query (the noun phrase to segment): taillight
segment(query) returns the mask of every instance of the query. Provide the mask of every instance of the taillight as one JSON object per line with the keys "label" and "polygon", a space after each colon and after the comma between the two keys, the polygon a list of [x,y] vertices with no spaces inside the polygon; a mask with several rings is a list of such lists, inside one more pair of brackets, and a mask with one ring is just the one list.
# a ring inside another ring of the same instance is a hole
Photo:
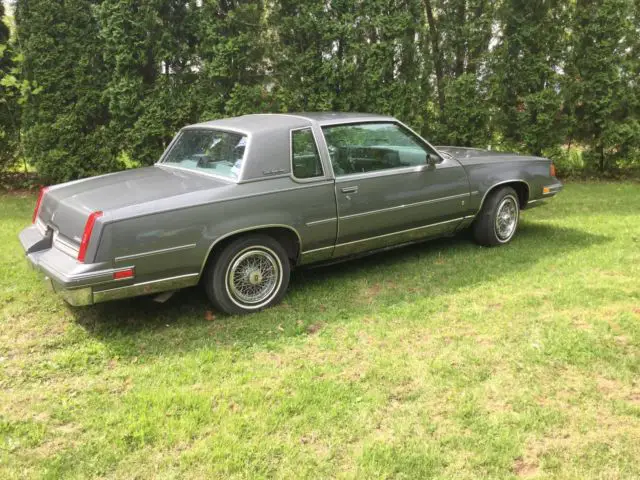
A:
{"label": "taillight", "polygon": [[33,211],[32,223],[35,223],[38,216],[42,201],[43,198],[45,194],[48,190],[48,187],[42,187],[39,192],[39,193],[35,206],[34,213]]}
{"label": "taillight", "polygon": [[552,162],[550,165],[550,176],[555,177],[556,177],[556,168],[554,164]]}
{"label": "taillight", "polygon": [[77,259],[80,262],[84,263],[85,258],[87,249],[91,236],[96,219],[103,215],[103,211],[97,211],[91,213],[88,218],[86,223],[81,241]]}

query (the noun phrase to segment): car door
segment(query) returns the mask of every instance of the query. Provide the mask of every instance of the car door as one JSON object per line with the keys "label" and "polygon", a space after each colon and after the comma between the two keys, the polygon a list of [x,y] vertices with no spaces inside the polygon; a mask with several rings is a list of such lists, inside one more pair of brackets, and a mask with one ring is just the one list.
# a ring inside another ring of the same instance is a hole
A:
{"label": "car door", "polygon": [[[401,124],[392,122],[368,122],[364,123],[324,126],[323,131],[336,179],[335,183],[338,217],[338,234],[334,257],[338,257],[444,234],[453,231],[462,220],[468,208],[469,186],[466,174],[462,166],[454,159],[441,157],[423,140]],[[429,154],[432,162],[426,162]]]}

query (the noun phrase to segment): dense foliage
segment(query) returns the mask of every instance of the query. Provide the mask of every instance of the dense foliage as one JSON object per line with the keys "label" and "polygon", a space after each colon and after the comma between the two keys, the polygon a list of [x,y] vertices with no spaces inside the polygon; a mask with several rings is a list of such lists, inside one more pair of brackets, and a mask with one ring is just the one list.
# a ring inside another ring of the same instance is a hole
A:
{"label": "dense foliage", "polygon": [[13,89],[16,82],[14,73],[15,65],[10,39],[10,33],[8,25],[2,22],[5,16],[4,5],[0,2],[0,170],[10,167],[14,162],[16,154],[17,144],[17,136],[19,128],[19,109],[16,96]]}
{"label": "dense foliage", "polygon": [[640,7],[637,0],[283,0],[273,2],[234,0],[16,0],[16,42],[10,42],[8,29],[0,25],[0,71],[17,70],[8,63],[14,55],[22,62],[16,83],[36,87],[9,96],[0,83],[0,159],[15,156],[17,132],[21,134],[24,157],[52,182],[123,168],[125,158],[144,165],[154,162],[179,127],[190,122],[252,112],[318,110],[368,111],[396,115],[436,143],[512,150],[563,159],[571,145],[582,150],[588,167],[601,171],[640,161]]}

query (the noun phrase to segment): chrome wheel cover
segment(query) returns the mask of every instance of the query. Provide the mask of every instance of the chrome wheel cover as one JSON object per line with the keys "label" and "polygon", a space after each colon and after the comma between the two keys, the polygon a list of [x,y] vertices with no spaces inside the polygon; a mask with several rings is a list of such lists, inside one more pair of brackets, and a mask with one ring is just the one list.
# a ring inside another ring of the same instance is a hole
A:
{"label": "chrome wheel cover", "polygon": [[494,227],[496,236],[500,242],[507,242],[514,234],[517,226],[519,213],[518,208],[517,199],[511,195],[507,195],[500,203],[497,210]]}
{"label": "chrome wheel cover", "polygon": [[260,246],[253,246],[240,251],[230,262],[226,274],[226,289],[231,300],[237,305],[245,309],[257,309],[269,303],[277,294],[282,283],[282,265],[277,255],[270,249]]}

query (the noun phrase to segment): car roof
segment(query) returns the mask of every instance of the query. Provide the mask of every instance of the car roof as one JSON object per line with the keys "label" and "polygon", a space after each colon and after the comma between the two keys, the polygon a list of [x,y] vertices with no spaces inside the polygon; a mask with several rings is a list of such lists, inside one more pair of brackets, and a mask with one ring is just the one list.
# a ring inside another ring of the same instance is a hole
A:
{"label": "car roof", "polygon": [[395,119],[389,116],[365,113],[339,112],[304,112],[302,113],[279,113],[251,114],[203,122],[185,127],[187,129],[209,128],[213,129],[217,128],[246,134],[261,133],[277,130],[288,130],[306,127],[316,124],[320,126],[348,123],[379,121],[391,121]]}
{"label": "car roof", "polygon": [[395,120],[394,118],[389,116],[369,113],[349,112],[305,112],[303,113],[295,114],[316,122],[321,125],[324,125],[340,123],[353,123],[363,121],[384,121]]}
{"label": "car roof", "polygon": [[290,149],[291,139],[291,131],[300,128],[316,128],[328,125],[333,125],[364,122],[389,121],[394,121],[393,117],[362,113],[313,112],[307,113],[253,114],[209,121],[187,126],[182,130],[203,129],[213,129],[236,133],[248,136],[250,140],[247,145],[244,162],[238,183],[265,179],[265,176],[275,174],[289,175],[291,171]]}

